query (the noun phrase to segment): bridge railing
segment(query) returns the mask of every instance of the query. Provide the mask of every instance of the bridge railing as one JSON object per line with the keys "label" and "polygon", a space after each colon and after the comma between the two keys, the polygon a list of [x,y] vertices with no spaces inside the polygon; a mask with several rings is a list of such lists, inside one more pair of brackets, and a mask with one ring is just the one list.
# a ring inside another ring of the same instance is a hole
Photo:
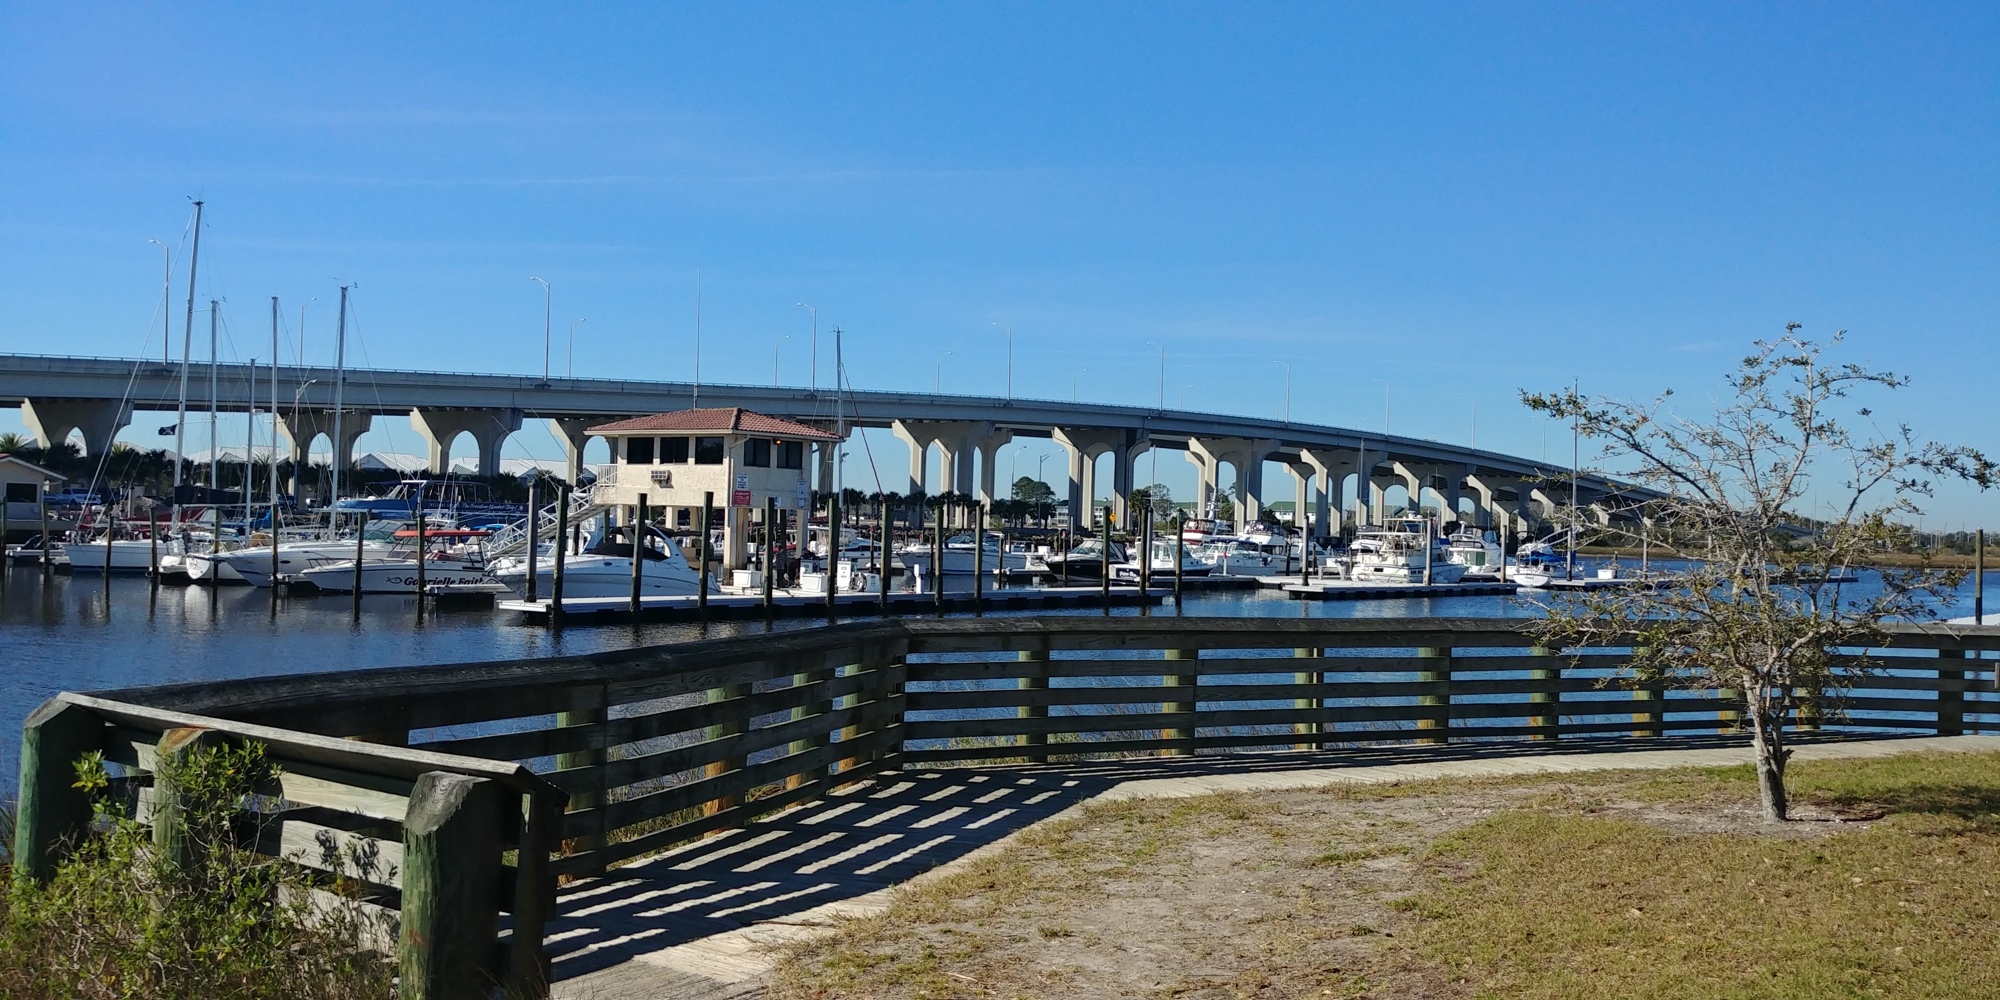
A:
{"label": "bridge railing", "polygon": [[[100,751],[143,787],[160,755],[199,740],[260,741],[285,773],[256,848],[310,868],[337,870],[355,856],[390,862],[372,871],[340,872],[365,884],[403,961],[404,996],[444,996],[475,981],[531,992],[546,985],[541,932],[562,883],[805,802],[882,771],[955,762],[1037,762],[1124,755],[1185,755],[1391,742],[1445,742],[1713,732],[1735,728],[1741,703],[1728,692],[1645,689],[1621,676],[1622,650],[1541,650],[1519,623],[1487,619],[1315,620],[1066,617],[893,620],[569,657],[242,679],[56,697],[31,716],[24,734],[17,870],[40,878],[91,817],[70,766],[81,753]],[[2000,699],[1972,656],[2000,648],[2000,628],[1899,628],[1889,649],[1846,661],[1848,674],[1804,725],[1959,733],[2000,730]]]}

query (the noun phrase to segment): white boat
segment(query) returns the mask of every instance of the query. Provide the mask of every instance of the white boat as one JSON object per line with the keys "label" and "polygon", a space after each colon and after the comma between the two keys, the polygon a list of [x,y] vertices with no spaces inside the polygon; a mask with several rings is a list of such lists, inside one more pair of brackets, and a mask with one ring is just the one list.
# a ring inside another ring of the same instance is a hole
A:
{"label": "white boat", "polygon": [[1506,566],[1504,551],[1497,542],[1488,540],[1485,533],[1474,530],[1462,529],[1449,536],[1447,543],[1447,557],[1450,562],[1465,566],[1464,577],[1498,578]]}
{"label": "white boat", "polygon": [[[351,564],[356,555],[356,541],[352,538],[326,538],[280,542],[277,548],[277,580],[287,581],[299,578],[306,570],[339,562]],[[272,551],[268,544],[260,546],[253,544],[217,555],[201,557],[219,563],[222,571],[256,587],[272,586]],[[387,531],[376,537],[376,524],[369,525],[370,537],[359,543],[363,560],[386,557],[392,548]],[[189,574],[194,575],[193,559],[189,559]]]}
{"label": "white boat", "polygon": [[1282,573],[1288,561],[1283,554],[1274,554],[1250,538],[1231,537],[1211,541],[1197,549],[1199,559],[1210,564],[1215,574],[1229,576],[1262,576]]}
{"label": "white boat", "polygon": [[[101,537],[92,541],[68,543],[64,548],[69,557],[72,570],[79,573],[102,572],[106,570],[106,548],[109,547],[109,571],[116,573],[143,573],[152,569],[155,550],[152,541],[145,539],[122,539],[107,541]],[[169,549],[163,544],[159,551],[163,556]]]}
{"label": "white boat", "polygon": [[[504,593],[507,588],[490,573],[479,543],[491,532],[463,529],[426,530],[421,574],[415,544],[417,529],[404,529],[394,532],[392,548],[382,556],[362,559],[359,571],[361,592],[417,594],[421,582],[422,592],[436,596],[457,596]],[[301,574],[304,580],[326,592],[353,593],[357,574],[354,560],[350,559],[307,569]]]}
{"label": "white boat", "polygon": [[1509,581],[1528,589],[1547,589],[1554,580],[1565,576],[1565,557],[1557,551],[1557,545],[1565,539],[1569,532],[1559,531],[1543,538],[1524,543],[1518,549],[1514,561],[1508,565],[1507,576]]}
{"label": "white boat", "polygon": [[[564,557],[563,597],[568,598],[630,597],[632,587],[631,545],[609,536],[600,536],[580,553]],[[642,555],[641,596],[692,596],[699,592],[700,573],[687,562],[679,546],[656,529],[649,529],[649,542]],[[525,597],[528,574],[526,553],[497,560],[488,568],[491,575],[510,590]],[[536,552],[536,598],[550,600],[554,591],[554,544],[545,544]]]}
{"label": "white boat", "polygon": [[[989,573],[999,569],[1017,572],[1029,569],[1032,553],[1021,550],[1002,551],[1000,535],[990,532],[982,533],[981,548],[977,560],[979,568]],[[971,576],[975,571],[975,556],[972,533],[964,533],[946,538],[942,572],[948,576]],[[908,570],[928,579],[931,575],[934,553],[930,546],[917,544],[898,549],[897,560]]]}
{"label": "white boat", "polygon": [[1365,529],[1353,543],[1349,579],[1358,582],[1401,584],[1450,584],[1460,582],[1467,568],[1447,559],[1448,549],[1427,517],[1395,518],[1379,529]]}
{"label": "white boat", "polygon": [[[1151,544],[1149,571],[1154,582],[1171,581],[1175,575],[1176,547],[1172,539],[1156,539]],[[1180,561],[1180,575],[1184,578],[1198,578],[1210,576],[1215,568],[1196,553],[1182,546]],[[1114,580],[1118,582],[1137,582],[1140,577],[1138,560],[1134,558],[1113,566]]]}

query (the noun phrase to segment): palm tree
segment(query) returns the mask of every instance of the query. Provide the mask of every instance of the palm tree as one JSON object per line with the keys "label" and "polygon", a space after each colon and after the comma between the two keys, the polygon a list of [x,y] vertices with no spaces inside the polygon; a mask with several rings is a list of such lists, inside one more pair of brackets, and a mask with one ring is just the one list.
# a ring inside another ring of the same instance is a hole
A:
{"label": "palm tree", "polygon": [[13,432],[0,433],[0,454],[19,452],[27,449],[29,445],[29,440],[19,433]]}

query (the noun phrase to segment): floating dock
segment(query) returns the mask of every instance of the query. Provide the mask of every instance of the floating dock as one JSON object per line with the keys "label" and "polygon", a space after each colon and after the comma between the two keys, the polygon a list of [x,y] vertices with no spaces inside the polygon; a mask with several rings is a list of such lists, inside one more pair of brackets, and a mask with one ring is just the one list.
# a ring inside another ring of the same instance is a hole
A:
{"label": "floating dock", "polygon": [[[710,594],[705,611],[696,596],[645,596],[635,613],[628,597],[565,598],[561,605],[564,625],[589,625],[656,622],[670,623],[751,619],[823,617],[830,615],[825,595],[779,590],[767,608],[761,594]],[[886,612],[877,593],[843,593],[836,595],[833,616],[915,615],[1004,611],[1098,608],[1106,606],[1106,595],[1099,586],[1003,589],[975,595],[970,591],[946,591],[941,602],[935,594],[902,591],[890,593]],[[1155,606],[1171,597],[1171,590],[1156,586],[1147,594],[1132,586],[1113,586],[1108,594],[1110,607]],[[551,600],[497,600],[497,610],[518,614],[525,624],[548,624]]]}

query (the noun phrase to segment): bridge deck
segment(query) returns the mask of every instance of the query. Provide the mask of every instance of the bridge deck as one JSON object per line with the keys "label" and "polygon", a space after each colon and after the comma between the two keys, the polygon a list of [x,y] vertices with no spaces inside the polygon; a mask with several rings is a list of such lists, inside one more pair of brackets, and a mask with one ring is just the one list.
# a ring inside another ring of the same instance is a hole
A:
{"label": "bridge deck", "polygon": [[[1746,739],[1731,734],[1648,739],[1369,747],[1339,750],[910,771],[859,784],[829,798],[567,887],[548,938],[559,1000],[721,1000],[759,996],[776,946],[828,928],[839,918],[881,912],[897,883],[1000,846],[1009,835],[1090,801],[1294,789],[1339,784],[1607,770],[1738,765],[1752,760]],[[2000,737],[1847,738],[1822,733],[1797,743],[1797,759],[1884,756],[1908,751],[2000,750]]]}

